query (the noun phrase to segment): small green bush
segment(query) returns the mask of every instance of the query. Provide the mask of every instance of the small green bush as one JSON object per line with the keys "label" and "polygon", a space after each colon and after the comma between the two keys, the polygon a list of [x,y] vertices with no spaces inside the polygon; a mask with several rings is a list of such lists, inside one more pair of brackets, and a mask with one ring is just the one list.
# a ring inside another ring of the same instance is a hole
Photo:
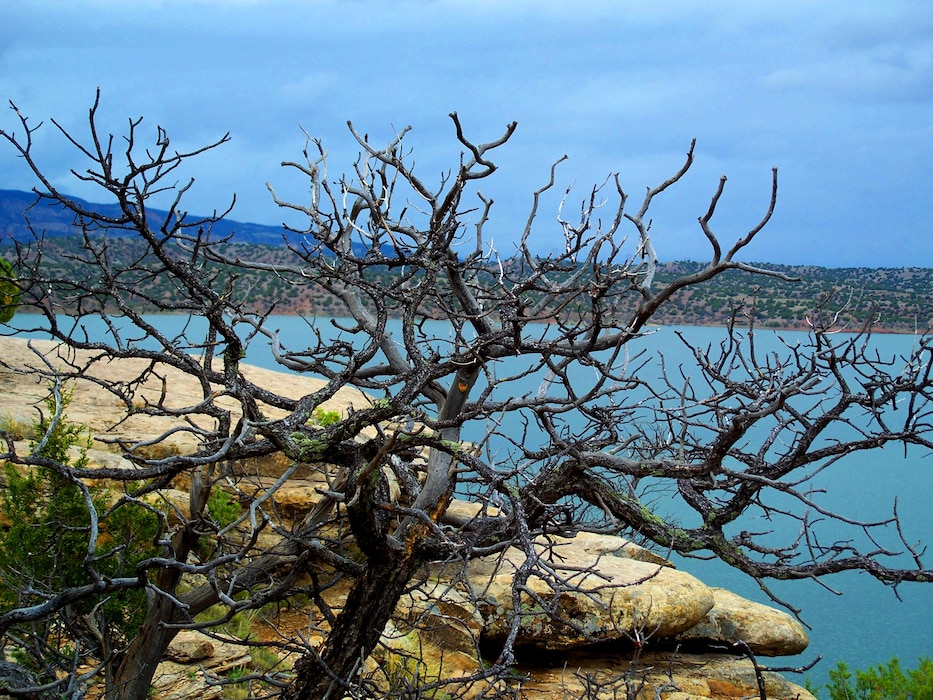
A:
{"label": "small green bush", "polygon": [[250,671],[246,668],[241,666],[229,670],[226,674],[226,680],[230,683],[223,686],[222,697],[226,700],[244,700],[251,697],[250,686],[250,682],[236,682],[241,678],[247,675]]}
{"label": "small green bush", "polygon": [[[131,501],[113,499],[110,492],[100,487],[89,487],[90,503],[98,515],[98,536],[94,550],[90,551],[91,519],[86,496],[77,483],[65,476],[67,467],[86,468],[89,439],[83,426],[71,423],[63,416],[56,422],[51,421],[57,407],[54,397],[47,399],[45,412],[35,424],[31,444],[32,455],[48,458],[61,466],[61,470],[37,466],[22,472],[11,464],[3,465],[8,485],[0,491],[0,506],[11,524],[0,536],[0,606],[6,609],[35,604],[56,591],[86,585],[92,580],[87,568],[90,553],[95,571],[103,577],[135,576],[137,563],[158,553],[156,542],[160,527],[157,515]],[[67,656],[67,647],[78,635],[86,640],[95,636],[84,634],[84,619],[93,613],[100,633],[106,635],[111,645],[120,644],[133,637],[146,614],[147,600],[145,591],[141,588],[112,592],[102,599],[92,597],[80,601],[30,628],[30,634],[39,635],[43,643],[29,646],[32,651],[43,654],[43,645],[60,659]],[[36,657],[30,667],[41,668],[45,659]],[[67,408],[71,393],[62,393],[63,407]]]}
{"label": "small green bush", "polygon": [[238,502],[228,493],[215,485],[212,489],[207,501],[207,509],[211,517],[217,525],[221,528],[225,527],[236,520],[241,515],[241,508]]}
{"label": "small green bush", "polygon": [[12,264],[4,258],[0,258],[0,323],[7,323],[12,319],[20,302],[21,292],[16,282],[16,277],[14,273]]}
{"label": "small green bush", "polygon": [[[864,670],[857,670],[853,673],[845,662],[840,662],[829,671],[830,681],[825,687],[829,700],[930,700],[933,696],[933,661],[928,657],[921,658],[917,668],[904,670],[896,656],[886,663]],[[820,697],[826,697],[818,687],[816,694]]]}
{"label": "small green bush", "polygon": [[326,427],[340,422],[341,418],[340,412],[335,410],[326,410],[322,408],[317,408],[314,412],[313,417],[311,422],[315,425],[322,427]]}

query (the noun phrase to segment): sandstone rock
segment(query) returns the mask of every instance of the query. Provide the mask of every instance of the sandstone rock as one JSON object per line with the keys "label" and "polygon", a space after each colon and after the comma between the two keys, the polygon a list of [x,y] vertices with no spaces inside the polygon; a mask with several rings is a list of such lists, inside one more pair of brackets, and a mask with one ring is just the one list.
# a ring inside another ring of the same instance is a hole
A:
{"label": "sandstone rock", "polygon": [[251,663],[251,658],[245,646],[225,642],[209,641],[206,646],[197,639],[208,640],[205,636],[193,631],[184,631],[179,633],[181,640],[174,653],[194,653],[198,655],[207,651],[207,646],[211,647],[210,654],[191,662],[179,662],[166,658],[159,666],[153,679],[153,697],[157,700],[213,700],[223,697],[223,686],[207,684],[206,675],[219,676],[239,667],[248,667]]}
{"label": "sandstone rock", "polygon": [[[323,497],[319,490],[327,487],[323,481],[317,481],[297,479],[289,479],[288,482],[279,487],[272,496],[272,501],[280,508],[284,509],[290,516],[297,517],[310,511]],[[268,481],[267,488],[272,486],[275,481],[264,478],[263,482]]]}
{"label": "sandstone rock", "polygon": [[122,456],[112,451],[91,448],[87,452],[88,464],[89,468],[124,469],[133,469],[133,464]]}
{"label": "sandstone rock", "polygon": [[[649,636],[672,637],[695,625],[713,606],[713,597],[709,588],[692,576],[665,566],[611,555],[595,554],[584,546],[577,547],[574,540],[555,538],[553,543],[540,543],[537,547],[538,561],[521,597],[519,644],[554,650],[625,638],[640,633]],[[486,622],[484,633],[486,639],[495,642],[505,639],[514,615],[512,593],[514,577],[525,562],[525,553],[513,548],[500,557],[489,557],[471,562],[467,569],[470,582],[479,599],[478,604]]]}
{"label": "sandstone rock", "polygon": [[455,499],[450,502],[447,509],[441,518],[441,522],[456,527],[463,527],[467,525],[478,518],[489,517],[494,518],[499,516],[499,509],[491,506],[485,507],[479,503]]}
{"label": "sandstone rock", "polygon": [[419,587],[404,595],[396,607],[395,614],[396,626],[402,628],[416,628],[426,638],[448,650],[470,655],[475,659],[474,671],[479,665],[479,647],[484,621],[477,608],[467,597],[447,582],[435,580],[423,582]]}
{"label": "sandstone rock", "polygon": [[203,635],[191,630],[181,630],[170,644],[165,654],[165,659],[182,664],[188,664],[210,658],[214,653],[214,647],[210,640]]}
{"label": "sandstone rock", "polygon": [[805,628],[788,613],[750,601],[722,588],[713,588],[714,606],[698,624],[678,636],[682,640],[706,640],[729,644],[744,641],[756,655],[779,656],[799,654],[807,647],[809,640]]}
{"label": "sandstone rock", "polygon": [[381,646],[373,653],[373,658],[387,675],[403,675],[410,681],[417,679],[423,683],[460,678],[472,675],[483,667],[477,651],[468,652],[449,647],[426,631],[406,627],[400,628],[390,621],[387,625],[381,638]]}
{"label": "sandstone rock", "polygon": [[[71,351],[52,341],[11,337],[0,338],[0,354],[6,366],[0,366],[0,386],[6,399],[4,408],[12,420],[30,423],[37,417],[33,406],[41,402],[48,392],[44,382],[18,374],[16,369],[24,367],[46,369],[46,363],[35,355],[33,348],[41,352],[53,366],[86,362],[90,358],[99,356],[96,351]],[[68,411],[69,421],[87,426],[91,434],[104,436],[109,440],[119,437],[130,442],[151,437],[177,427],[177,420],[170,417],[159,418],[143,415],[126,416],[126,406],[93,381],[77,381]],[[202,387],[193,379],[170,366],[160,365],[139,388],[136,398],[139,403],[160,401],[165,387],[171,386],[168,404],[174,408],[201,401]],[[317,391],[327,383],[324,379],[271,370],[244,364],[241,368],[248,379],[277,393],[295,398]],[[146,371],[149,363],[145,360],[103,358],[85,373],[85,377],[100,377],[132,383]],[[150,450],[151,456],[155,458],[178,454],[189,454],[198,446],[194,434],[176,432],[157,450]],[[349,404],[364,405],[369,400],[365,393],[346,387],[322,405],[323,409],[345,413]],[[261,405],[262,412],[273,419],[284,414],[274,406]],[[237,404],[234,400],[221,399],[225,406],[236,412]]]}
{"label": "sandstone rock", "polygon": [[641,546],[620,537],[595,533],[581,532],[572,538],[552,537],[552,541],[559,543],[563,542],[570,544],[581,551],[594,556],[607,555],[628,558],[669,567],[676,568],[669,560]]}
{"label": "sandstone rock", "polygon": [[190,496],[188,492],[175,489],[162,489],[156,493],[148,494],[142,499],[152,506],[167,514],[169,521],[175,523],[179,521],[181,517],[187,518],[190,517]]}
{"label": "sandstone rock", "polygon": [[[529,680],[523,683],[522,688],[527,698],[574,697],[596,697],[584,694],[585,689],[593,689],[595,684],[602,684],[603,690],[598,697],[622,697],[640,700],[691,700],[706,698],[718,700],[743,700],[760,697],[757,678],[751,661],[746,658],[715,654],[692,655],[669,652],[642,653],[633,665],[631,653],[594,653],[590,650],[566,656],[558,665],[548,668],[521,666],[516,671],[529,674]],[[816,700],[809,692],[776,673],[762,672],[768,700]]]}

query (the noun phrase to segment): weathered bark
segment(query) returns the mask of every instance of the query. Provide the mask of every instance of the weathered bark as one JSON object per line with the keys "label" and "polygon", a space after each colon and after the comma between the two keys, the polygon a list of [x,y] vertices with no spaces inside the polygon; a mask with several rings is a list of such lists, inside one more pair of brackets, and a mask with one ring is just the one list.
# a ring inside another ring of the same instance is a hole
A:
{"label": "weathered bark", "polygon": [[159,663],[168,646],[178,633],[178,629],[165,627],[164,623],[176,620],[178,607],[175,602],[164,596],[160,596],[149,609],[147,616],[136,637],[125,653],[123,660],[114,675],[113,682],[107,691],[107,700],[135,700],[146,697]]}
{"label": "weathered bark", "polygon": [[[312,651],[304,655],[295,666],[296,679],[285,695],[286,700],[314,700],[331,696],[332,690],[347,687],[348,680],[372,652],[414,572],[422,562],[423,543],[428,532],[427,520],[436,523],[448,506],[456,483],[456,460],[450,451],[434,448],[430,450],[424,487],[412,508],[424,514],[424,518],[407,517],[391,535],[378,516],[381,511],[379,484],[381,452],[349,483],[355,494],[348,512],[358,544],[368,555],[366,570],[353,587],[320,652]],[[458,371],[439,409],[440,421],[453,422],[463,409],[478,374],[476,366],[466,366]],[[444,442],[457,443],[460,437],[460,426],[451,424],[440,432]],[[395,440],[389,440],[383,448],[388,449]]]}
{"label": "weathered bark", "polygon": [[[188,612],[181,609],[174,597],[182,573],[177,568],[163,568],[158,571],[155,582],[156,588],[166,594],[157,594],[151,602],[144,621],[123,657],[106,692],[107,700],[134,700],[147,697],[154,675],[165,651],[178,632],[178,628],[166,627],[167,623],[180,622],[188,618]],[[184,561],[199,538],[190,524],[179,530],[172,539],[172,548],[179,561]]]}
{"label": "weathered bark", "polygon": [[364,574],[352,589],[320,653],[307,653],[301,657],[294,667],[296,679],[283,696],[283,700],[317,700],[343,697],[349,680],[375,647],[400,598],[419,564],[418,558],[412,553],[404,553],[397,557],[382,561],[369,561]]}

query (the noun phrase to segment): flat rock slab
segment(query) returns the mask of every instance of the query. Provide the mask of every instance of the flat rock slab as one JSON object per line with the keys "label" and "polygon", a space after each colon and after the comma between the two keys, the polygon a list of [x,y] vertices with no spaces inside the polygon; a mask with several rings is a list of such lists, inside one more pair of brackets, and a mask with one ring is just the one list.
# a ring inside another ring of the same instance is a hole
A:
{"label": "flat rock slab", "polygon": [[744,642],[756,655],[773,656],[795,655],[805,650],[810,640],[804,627],[788,613],[751,601],[723,588],[713,588],[714,606],[699,623],[679,636],[680,640],[697,640],[717,642],[729,645]]}
{"label": "flat rock slab", "polygon": [[[595,643],[642,636],[673,637],[698,623],[714,605],[713,594],[709,588],[693,576],[663,565],[594,551],[584,540],[581,547],[573,539],[555,538],[550,542],[537,543],[532,561],[527,562],[525,553],[513,547],[498,557],[488,557],[471,562],[467,567],[468,577],[485,621],[484,638],[494,643],[505,639],[516,616],[519,622],[517,643],[549,650],[567,649]],[[518,607],[513,596],[513,584],[520,572],[530,571],[527,580],[519,588]]]}
{"label": "flat rock slab", "polygon": [[[715,654],[692,655],[669,652],[642,653],[633,661],[631,652],[617,655],[587,651],[570,654],[559,665],[549,668],[519,666],[518,673],[529,673],[531,677],[522,686],[527,698],[595,697],[584,693],[599,685],[603,688],[599,697],[636,698],[640,700],[692,700],[709,698],[716,700],[746,700],[760,697],[758,681],[752,662],[746,658]],[[768,700],[815,700],[814,696],[802,687],[787,680],[777,673],[761,672]]]}
{"label": "flat rock slab", "polygon": [[220,676],[237,667],[248,668],[252,663],[248,648],[242,645],[218,641],[192,630],[182,630],[173,641],[164,659],[154,675],[152,686],[154,697],[160,700],[215,700],[224,697],[224,687],[210,682],[208,676]]}
{"label": "flat rock slab", "polygon": [[[31,368],[48,372],[48,366],[65,369],[75,365],[82,365],[97,357],[87,375],[115,381],[132,382],[149,366],[146,360],[108,358],[98,352],[72,351],[52,341],[0,336],[0,391],[4,396],[4,404],[0,409],[6,418],[31,423],[38,415],[34,408],[48,393],[46,382],[39,375],[27,376],[23,371]],[[131,440],[151,438],[178,425],[177,418],[137,415],[126,419],[126,406],[93,381],[76,381],[67,416],[71,422],[87,426],[93,436],[119,437]],[[193,378],[168,365],[159,365],[156,369],[159,377],[164,377],[165,384],[152,375],[140,388],[135,400],[157,402],[165,390],[167,405],[176,408],[194,405],[203,399],[202,388]],[[285,372],[280,372],[243,364],[241,370],[248,379],[272,392],[296,399],[321,389],[326,383],[324,379]],[[326,410],[335,410],[345,415],[349,404],[365,405],[368,398],[361,392],[347,387],[322,406]],[[165,453],[185,454],[193,452],[198,446],[193,434],[178,433],[161,445]],[[262,410],[270,417],[278,417],[283,413],[274,407],[262,405]],[[235,411],[236,403],[225,398],[220,401]]]}

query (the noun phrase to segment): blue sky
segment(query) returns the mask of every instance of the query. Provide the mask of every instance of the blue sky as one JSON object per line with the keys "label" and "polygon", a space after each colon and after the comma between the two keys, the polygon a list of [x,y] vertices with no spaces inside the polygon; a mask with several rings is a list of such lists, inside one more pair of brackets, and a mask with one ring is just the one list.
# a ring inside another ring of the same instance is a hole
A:
{"label": "blue sky", "polygon": [[[419,174],[431,182],[455,163],[459,151],[448,113],[456,109],[468,135],[478,141],[494,140],[511,120],[518,120],[517,134],[498,154],[499,172],[480,189],[497,199],[489,229],[501,250],[521,230],[534,190],[546,181],[550,163],[566,153],[570,159],[557,171],[558,190],[575,185],[569,201],[581,200],[592,186],[615,172],[634,199],[678,169],[692,138],[697,138],[696,164],[679,187],[664,194],[654,213],[654,243],[662,260],[705,259],[709,250],[697,224],[722,174],[730,178],[713,227],[727,246],[758,222],[768,203],[772,165],[779,168],[780,187],[777,214],[742,260],[834,266],[933,266],[933,3],[922,0],[789,0],[774,2],[702,0],[308,0],[304,2],[194,0],[49,2],[41,0],[1,0],[0,5],[0,96],[45,125],[37,136],[37,156],[56,183],[73,193],[99,202],[101,195],[68,182],[68,168],[86,166],[49,125],[50,116],[80,135],[97,86],[102,90],[101,123],[106,130],[122,134],[130,116],[164,126],[179,149],[195,147],[231,131],[232,141],[185,171],[198,180],[186,204],[196,214],[224,207],[235,191],[239,202],[231,218],[277,225],[283,218],[264,186],[268,180],[282,194],[300,198],[307,187],[278,164],[301,156],[305,129],[328,148],[331,174],[350,170],[357,150],[346,129],[347,119],[378,143],[408,124]],[[29,189],[33,184],[9,148],[0,148],[0,188]],[[555,201],[547,201],[535,243],[543,253],[560,245]],[[17,128],[13,112],[1,110],[0,127]]]}

